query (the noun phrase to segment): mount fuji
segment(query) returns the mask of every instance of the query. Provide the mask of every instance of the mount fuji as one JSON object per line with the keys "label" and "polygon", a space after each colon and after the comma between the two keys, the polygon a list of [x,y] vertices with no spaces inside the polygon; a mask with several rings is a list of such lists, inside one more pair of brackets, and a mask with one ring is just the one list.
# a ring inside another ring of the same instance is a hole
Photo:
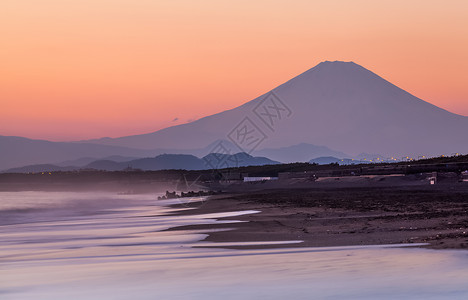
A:
{"label": "mount fuji", "polygon": [[454,114],[415,97],[354,62],[325,61],[265,94],[238,107],[185,124],[166,128],[152,133],[118,138],[107,138],[85,141],[89,143],[144,149],[167,148],[178,149],[203,148],[217,140],[229,140],[239,149],[230,149],[234,153],[240,150],[250,153],[262,149],[287,147],[302,144],[322,145],[332,149],[353,155],[364,152],[393,156],[402,156],[435,155],[468,152],[468,117]]}

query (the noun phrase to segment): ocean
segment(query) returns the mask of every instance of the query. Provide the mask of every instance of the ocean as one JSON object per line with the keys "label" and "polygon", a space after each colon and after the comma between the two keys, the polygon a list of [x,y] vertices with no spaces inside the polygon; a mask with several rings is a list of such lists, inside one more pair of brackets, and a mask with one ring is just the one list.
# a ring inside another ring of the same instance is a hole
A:
{"label": "ocean", "polygon": [[[235,208],[221,213],[193,215],[171,215],[175,210],[170,204],[184,204],[181,209],[189,209],[203,203],[206,198],[189,198],[169,200],[157,200],[157,194],[126,195],[100,192],[0,192],[0,299],[245,299],[468,299],[468,250],[431,250],[399,245],[308,248],[300,247],[301,240],[271,241],[270,244],[278,244],[278,248],[257,250],[235,250],[223,248],[234,243],[211,243],[203,241],[207,233],[196,231],[167,231],[167,229],[184,225],[201,224],[232,223],[233,229],[238,221],[219,219],[223,217],[257,213],[257,211],[240,211]],[[251,241],[237,245],[250,245],[269,243]],[[281,248],[281,244],[295,244],[299,247]]]}

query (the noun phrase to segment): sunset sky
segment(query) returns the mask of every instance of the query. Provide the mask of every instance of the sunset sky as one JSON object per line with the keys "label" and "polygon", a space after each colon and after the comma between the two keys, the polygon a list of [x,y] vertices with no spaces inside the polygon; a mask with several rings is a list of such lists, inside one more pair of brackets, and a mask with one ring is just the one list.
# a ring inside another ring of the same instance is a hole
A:
{"label": "sunset sky", "polygon": [[1,0],[0,8],[0,134],[52,140],[75,140],[108,136],[113,137],[151,132],[169,126],[183,123],[243,104],[325,60],[354,61],[418,97],[457,114],[468,116],[468,1],[314,1],[298,0],[280,1],[166,0]]}

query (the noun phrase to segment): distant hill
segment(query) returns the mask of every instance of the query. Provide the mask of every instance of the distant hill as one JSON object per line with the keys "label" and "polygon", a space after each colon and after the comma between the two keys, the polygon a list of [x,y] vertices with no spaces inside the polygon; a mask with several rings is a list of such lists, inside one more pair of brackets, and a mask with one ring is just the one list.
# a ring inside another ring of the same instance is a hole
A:
{"label": "distant hill", "polygon": [[30,165],[18,168],[13,168],[3,171],[14,173],[41,172],[54,171],[68,171],[84,169],[91,169],[109,171],[117,171],[124,170],[128,168],[146,171],[151,170],[179,169],[190,170],[195,170],[218,169],[230,167],[257,166],[272,164],[279,164],[279,162],[263,157],[254,157],[245,153],[239,153],[231,155],[219,154],[213,153],[201,158],[192,155],[180,154],[164,154],[151,158],[144,158],[118,162],[111,160],[96,160],[84,166],[71,166],[63,167],[51,164]]}
{"label": "distant hill", "polygon": [[67,166],[63,167],[51,164],[39,164],[35,165],[30,165],[22,167],[14,168],[9,169],[3,172],[14,173],[35,173],[43,172],[64,171],[72,171],[77,169],[76,167],[72,166]]}
{"label": "distant hill", "polygon": [[214,168],[218,169],[227,168],[237,167],[252,166],[256,166],[277,164],[281,163],[270,159],[265,157],[255,157],[243,152],[232,155],[212,153],[202,158],[205,163],[205,168],[208,169]]}
{"label": "distant hill", "polygon": [[157,156],[153,158],[145,158],[133,160],[126,162],[121,162],[122,169],[129,167],[144,170],[153,170],[174,169],[197,170],[205,169],[203,162],[200,158],[192,155],[180,154],[163,154]]}
{"label": "distant hill", "polygon": [[121,162],[118,162],[110,160],[96,160],[82,167],[82,168],[87,169],[105,170],[108,171],[117,171],[125,169],[122,164]]}
{"label": "distant hill", "polygon": [[53,163],[55,166],[59,162],[87,157],[95,157],[100,158],[107,157],[111,155],[118,155],[130,157],[146,157],[155,155],[154,150],[143,150],[126,147],[102,145],[87,143],[63,142],[53,142],[42,140],[36,140],[19,137],[7,136],[0,136],[0,170],[35,164],[48,164]]}
{"label": "distant hill", "polygon": [[231,155],[211,153],[201,158],[192,155],[180,154],[165,154],[159,155],[153,158],[144,158],[118,163],[107,161],[100,161],[94,162],[86,166],[88,168],[92,168],[106,170],[122,170],[129,167],[134,169],[149,170],[179,169],[192,170],[216,169],[220,168],[244,166],[257,166],[271,164],[278,164],[279,162],[263,157],[254,157],[245,153],[239,153]]}
{"label": "distant hill", "polygon": [[358,163],[358,161],[352,159],[346,158],[341,159],[339,158],[328,156],[326,157],[321,157],[315,158],[309,161],[309,163],[316,163],[314,164],[324,165],[328,164],[335,163],[342,165],[344,165]]}
{"label": "distant hill", "polygon": [[274,160],[280,161],[284,163],[303,162],[309,161],[311,157],[333,156],[336,157],[350,157],[350,155],[337,151],[331,149],[325,146],[319,146],[311,144],[303,143],[295,145],[286,147],[265,149],[254,151],[255,155],[265,156],[270,158]]}
{"label": "distant hill", "polygon": [[138,159],[138,157],[123,156],[115,155],[110,155],[112,156],[101,157],[103,158],[97,157],[85,157],[72,160],[63,161],[58,163],[54,163],[54,165],[61,166],[71,166],[82,167],[87,165],[91,163],[92,162],[99,160],[108,160],[116,162],[121,162],[128,161],[136,159]]}

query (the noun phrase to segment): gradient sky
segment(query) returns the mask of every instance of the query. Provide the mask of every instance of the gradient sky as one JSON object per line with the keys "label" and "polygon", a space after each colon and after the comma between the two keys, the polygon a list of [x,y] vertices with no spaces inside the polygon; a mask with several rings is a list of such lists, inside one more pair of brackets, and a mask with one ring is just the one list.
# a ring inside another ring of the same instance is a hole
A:
{"label": "gradient sky", "polygon": [[263,0],[257,1],[189,0],[1,0],[0,8],[0,135],[13,135],[52,140],[73,140],[108,136],[113,137],[150,132],[172,125],[179,124],[237,106],[256,97],[325,60],[353,61],[367,68],[416,96],[455,113],[468,116],[468,1],[347,1]]}

